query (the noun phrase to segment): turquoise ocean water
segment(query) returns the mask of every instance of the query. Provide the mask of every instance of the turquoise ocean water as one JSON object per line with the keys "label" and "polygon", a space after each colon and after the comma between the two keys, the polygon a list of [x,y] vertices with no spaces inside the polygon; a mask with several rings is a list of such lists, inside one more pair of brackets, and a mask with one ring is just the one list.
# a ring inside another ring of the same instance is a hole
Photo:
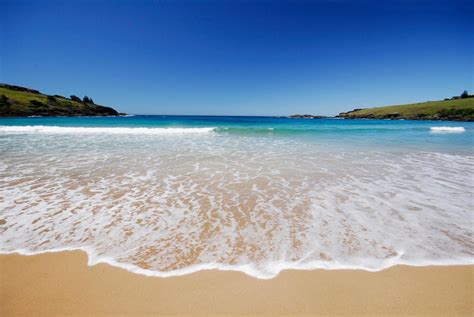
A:
{"label": "turquoise ocean water", "polygon": [[80,249],[88,252],[90,264],[105,262],[142,274],[162,276],[180,275],[204,269],[238,270],[259,278],[271,278],[284,269],[347,268],[378,270],[398,264],[425,265],[473,263],[474,157],[474,123],[464,122],[319,119],[296,119],[264,117],[161,116],[128,116],[93,118],[0,118],[0,217],[5,223],[0,226],[2,252],[32,254],[49,251]]}
{"label": "turquoise ocean water", "polygon": [[[139,115],[135,116],[113,117],[104,117],[20,118],[0,118],[0,126],[42,126],[75,127],[126,128],[213,128],[215,133],[238,136],[273,137],[282,137],[304,139],[316,142],[335,142],[342,145],[354,142],[361,146],[368,145],[386,147],[396,146],[422,150],[457,151],[468,153],[473,151],[474,139],[474,123],[470,122],[424,121],[386,120],[359,120],[327,119],[298,119],[266,117],[200,116],[178,116]],[[461,127],[465,129],[464,133],[449,133],[449,131],[431,131],[431,127]]]}

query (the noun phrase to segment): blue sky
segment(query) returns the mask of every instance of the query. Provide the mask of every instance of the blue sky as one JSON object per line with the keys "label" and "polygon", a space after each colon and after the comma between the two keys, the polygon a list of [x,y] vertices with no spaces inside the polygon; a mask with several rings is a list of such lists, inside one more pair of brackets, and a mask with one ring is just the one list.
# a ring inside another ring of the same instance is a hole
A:
{"label": "blue sky", "polygon": [[3,1],[0,16],[0,81],[35,88],[50,94],[90,96],[98,103],[114,107],[123,112],[145,114],[274,115],[305,113],[331,115],[354,108],[440,99],[459,94],[466,89],[474,92],[473,73],[474,38],[473,7],[468,1],[297,1],[122,1],[20,1]]}

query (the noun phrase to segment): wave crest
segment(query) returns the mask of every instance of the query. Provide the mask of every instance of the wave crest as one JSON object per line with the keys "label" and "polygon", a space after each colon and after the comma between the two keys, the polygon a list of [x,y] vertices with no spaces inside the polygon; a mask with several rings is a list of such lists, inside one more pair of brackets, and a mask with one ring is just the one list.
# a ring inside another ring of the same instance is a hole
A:
{"label": "wave crest", "polygon": [[465,128],[463,127],[450,127],[442,126],[440,127],[430,127],[431,132],[438,133],[460,133],[465,132]]}
{"label": "wave crest", "polygon": [[71,133],[96,133],[119,134],[172,134],[195,133],[206,133],[214,131],[215,127],[191,128],[146,128],[142,127],[138,128],[128,127],[71,127],[49,126],[42,126],[0,126],[0,132],[13,133],[56,133],[60,134]]}

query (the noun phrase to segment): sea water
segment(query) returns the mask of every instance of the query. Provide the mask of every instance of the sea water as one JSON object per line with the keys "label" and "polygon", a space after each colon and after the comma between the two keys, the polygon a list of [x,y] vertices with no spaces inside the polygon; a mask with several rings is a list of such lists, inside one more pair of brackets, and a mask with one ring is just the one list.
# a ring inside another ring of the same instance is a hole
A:
{"label": "sea water", "polygon": [[474,264],[473,214],[474,206],[474,123],[456,122],[276,118],[268,117],[137,116],[91,118],[0,118],[0,252],[28,254],[78,249],[88,252],[89,264],[104,262],[142,274],[166,277],[185,274],[205,269],[238,270],[258,278],[272,278],[285,269],[362,269],[375,271],[399,264],[415,265]]}

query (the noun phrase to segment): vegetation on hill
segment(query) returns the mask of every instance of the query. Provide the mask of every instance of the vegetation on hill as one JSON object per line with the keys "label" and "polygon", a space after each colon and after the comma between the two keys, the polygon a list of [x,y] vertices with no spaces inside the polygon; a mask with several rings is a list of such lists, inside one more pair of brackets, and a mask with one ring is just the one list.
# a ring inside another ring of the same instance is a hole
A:
{"label": "vegetation on hill", "polygon": [[373,119],[397,119],[420,120],[439,120],[462,121],[474,121],[474,96],[468,94],[466,90],[461,96],[439,101],[431,101],[420,103],[380,107],[361,109],[357,109],[347,112],[340,113],[337,117],[349,119],[358,119],[362,118]]}
{"label": "vegetation on hill", "polygon": [[86,96],[82,99],[76,96],[72,96],[68,98],[58,95],[49,95],[43,94],[37,90],[23,87],[5,84],[0,84],[0,117],[13,117],[36,116],[99,116],[120,115],[115,109],[95,104],[92,98]]}

